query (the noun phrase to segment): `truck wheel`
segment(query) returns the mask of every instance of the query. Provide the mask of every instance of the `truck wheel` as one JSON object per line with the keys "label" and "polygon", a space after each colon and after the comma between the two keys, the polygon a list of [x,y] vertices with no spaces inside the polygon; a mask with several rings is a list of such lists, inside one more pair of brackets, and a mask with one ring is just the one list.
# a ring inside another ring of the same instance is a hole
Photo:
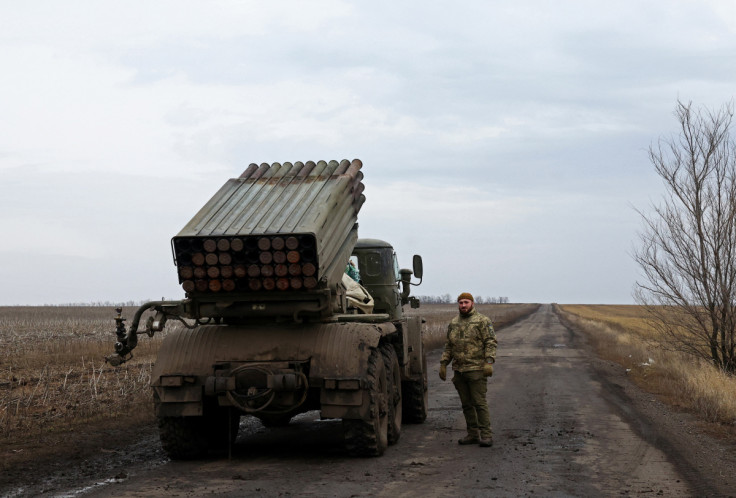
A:
{"label": "truck wheel", "polygon": [[356,419],[343,419],[344,440],[347,451],[350,455],[365,457],[382,455],[388,445],[387,427],[388,423],[388,384],[384,362],[381,354],[378,350],[374,349],[369,357],[366,378],[370,403],[368,420]]}
{"label": "truck wheel", "polygon": [[420,380],[403,381],[403,423],[422,423],[427,419],[428,407],[427,370],[426,355],[423,353],[422,358],[423,372]]}
{"label": "truck wheel", "polygon": [[205,429],[206,426],[202,417],[197,416],[195,417],[158,417],[159,434],[163,449],[172,460],[182,460],[199,458],[206,455],[208,447],[208,440]]}
{"label": "truck wheel", "polygon": [[402,399],[402,389],[401,374],[397,356],[393,346],[387,344],[380,347],[386,369],[388,382],[387,386],[388,390],[388,419],[387,434],[388,444],[392,445],[397,443],[400,437],[402,424],[402,414],[403,410]]}

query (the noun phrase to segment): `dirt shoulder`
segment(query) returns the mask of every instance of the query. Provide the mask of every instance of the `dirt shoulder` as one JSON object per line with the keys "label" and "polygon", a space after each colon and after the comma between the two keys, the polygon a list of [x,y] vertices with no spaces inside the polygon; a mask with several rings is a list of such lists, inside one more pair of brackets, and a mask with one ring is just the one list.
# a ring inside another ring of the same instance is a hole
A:
{"label": "dirt shoulder", "polygon": [[120,468],[130,464],[139,464],[143,461],[162,462],[167,460],[158,443],[158,433],[151,414],[120,421],[105,420],[95,424],[50,434],[44,434],[32,440],[8,440],[0,452],[0,496],[32,496],[61,489],[69,489],[83,482],[106,476],[114,469],[119,473]]}

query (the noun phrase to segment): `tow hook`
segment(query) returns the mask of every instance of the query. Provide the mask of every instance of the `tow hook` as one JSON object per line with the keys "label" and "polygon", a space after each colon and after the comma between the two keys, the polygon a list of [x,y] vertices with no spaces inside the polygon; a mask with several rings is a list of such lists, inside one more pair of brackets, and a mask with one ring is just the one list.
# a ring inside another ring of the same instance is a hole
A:
{"label": "tow hook", "polygon": [[235,377],[219,377],[209,376],[205,382],[205,395],[212,396],[223,394],[229,391],[235,390],[236,386]]}

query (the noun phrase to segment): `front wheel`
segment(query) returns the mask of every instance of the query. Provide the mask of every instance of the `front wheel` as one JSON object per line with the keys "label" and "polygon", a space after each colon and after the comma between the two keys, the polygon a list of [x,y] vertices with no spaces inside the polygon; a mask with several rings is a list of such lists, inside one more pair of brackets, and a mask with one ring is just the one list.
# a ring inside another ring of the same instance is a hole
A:
{"label": "front wheel", "polygon": [[386,369],[388,382],[388,425],[387,430],[388,444],[392,445],[397,443],[401,435],[403,406],[402,399],[402,385],[400,368],[397,355],[394,349],[389,343],[380,347]]}
{"label": "front wheel", "polygon": [[423,352],[422,361],[423,371],[421,377],[416,380],[405,381],[403,384],[403,423],[421,423],[426,420],[428,411],[427,365],[426,356]]}

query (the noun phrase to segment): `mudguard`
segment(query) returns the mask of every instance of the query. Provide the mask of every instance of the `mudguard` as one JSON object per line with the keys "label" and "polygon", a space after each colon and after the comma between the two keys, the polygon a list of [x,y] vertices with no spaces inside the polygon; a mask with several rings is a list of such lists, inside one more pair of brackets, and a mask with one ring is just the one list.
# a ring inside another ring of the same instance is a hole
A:
{"label": "mudguard", "polygon": [[391,323],[372,324],[371,323],[337,323],[296,324],[292,323],[246,326],[215,325],[201,326],[192,330],[179,330],[171,332],[165,337],[152,372],[152,387],[161,387],[166,384],[161,377],[172,376],[202,377],[212,374],[214,364],[221,362],[300,361],[310,360],[310,379],[339,378],[362,378],[365,374],[371,348],[378,346],[381,337],[395,332],[397,328]]}
{"label": "mudguard", "polygon": [[405,347],[408,354],[408,362],[406,362],[404,380],[420,378],[424,375],[424,368],[423,363],[424,359],[424,355],[421,332],[421,323],[422,319],[418,316],[405,318],[406,334],[406,342]]}

